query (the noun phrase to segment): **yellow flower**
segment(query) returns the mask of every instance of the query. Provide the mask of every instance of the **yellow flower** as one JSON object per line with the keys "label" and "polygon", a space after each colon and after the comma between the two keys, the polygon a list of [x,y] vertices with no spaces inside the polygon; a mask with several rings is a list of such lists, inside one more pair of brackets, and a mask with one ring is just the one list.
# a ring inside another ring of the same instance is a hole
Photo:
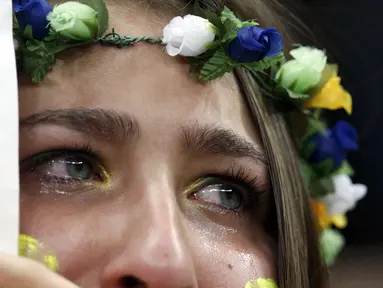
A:
{"label": "yellow flower", "polygon": [[331,77],[319,92],[313,97],[306,102],[304,106],[306,108],[322,108],[332,110],[336,110],[342,108],[344,108],[347,113],[350,114],[352,113],[352,98],[350,94],[342,87],[340,83],[341,81],[340,77],[335,74]]}
{"label": "yellow flower", "polygon": [[278,287],[275,281],[271,279],[267,279],[259,278],[259,279],[252,281],[247,282],[245,288],[278,288]]}
{"label": "yellow flower", "polygon": [[321,231],[326,229],[333,225],[340,229],[344,229],[347,225],[347,217],[344,215],[330,215],[328,214],[326,205],[322,203],[320,203],[314,200],[313,203],[313,210],[318,222],[319,228]]}

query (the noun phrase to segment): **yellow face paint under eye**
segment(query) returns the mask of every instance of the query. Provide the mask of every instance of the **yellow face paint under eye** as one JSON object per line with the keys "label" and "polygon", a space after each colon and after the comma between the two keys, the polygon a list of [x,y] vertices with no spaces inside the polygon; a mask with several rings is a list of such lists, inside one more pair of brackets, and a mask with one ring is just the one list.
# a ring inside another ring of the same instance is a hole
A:
{"label": "yellow face paint under eye", "polygon": [[277,284],[276,283],[274,280],[270,279],[259,278],[259,279],[247,282],[244,288],[278,288]]}
{"label": "yellow face paint under eye", "polygon": [[28,258],[33,259],[41,263],[46,265],[50,270],[54,272],[58,271],[59,267],[57,259],[53,254],[48,252],[38,240],[30,236],[23,234],[19,234],[19,256]]}
{"label": "yellow face paint under eye", "polygon": [[106,170],[102,165],[98,165],[98,170],[99,168],[103,179],[103,181],[94,185],[99,185],[101,189],[105,189],[109,188],[111,181],[109,173]]}

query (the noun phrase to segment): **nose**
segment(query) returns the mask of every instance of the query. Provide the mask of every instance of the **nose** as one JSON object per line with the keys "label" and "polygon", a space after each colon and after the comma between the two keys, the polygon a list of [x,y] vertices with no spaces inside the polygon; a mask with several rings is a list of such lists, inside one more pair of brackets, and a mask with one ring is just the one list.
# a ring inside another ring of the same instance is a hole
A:
{"label": "nose", "polygon": [[174,195],[164,195],[157,190],[154,195],[150,193],[148,197],[142,198],[139,204],[134,207],[127,212],[127,227],[127,233],[121,233],[121,235],[128,235],[121,240],[123,244],[118,256],[114,256],[106,266],[103,273],[101,283],[101,288],[194,288],[198,287],[194,265],[193,254],[188,243],[186,235],[186,230],[183,224],[182,215]]}

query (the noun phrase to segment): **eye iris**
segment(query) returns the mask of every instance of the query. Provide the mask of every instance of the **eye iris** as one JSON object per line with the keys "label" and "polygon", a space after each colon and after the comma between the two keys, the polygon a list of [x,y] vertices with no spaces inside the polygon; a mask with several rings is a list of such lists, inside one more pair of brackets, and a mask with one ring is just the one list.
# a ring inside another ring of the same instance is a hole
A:
{"label": "eye iris", "polygon": [[221,205],[231,209],[238,209],[242,205],[243,199],[243,195],[236,189],[231,185],[221,184],[218,188],[219,193],[221,202]]}
{"label": "eye iris", "polygon": [[88,163],[79,157],[73,157],[67,160],[67,174],[71,177],[77,179],[87,179],[91,178],[92,174],[92,166]]}
{"label": "eye iris", "polygon": [[240,210],[244,202],[245,194],[247,193],[245,188],[229,181],[225,181],[218,178],[208,178],[203,180],[199,184],[199,189],[196,189],[196,192],[192,193],[190,199],[197,200],[223,207],[232,210]]}

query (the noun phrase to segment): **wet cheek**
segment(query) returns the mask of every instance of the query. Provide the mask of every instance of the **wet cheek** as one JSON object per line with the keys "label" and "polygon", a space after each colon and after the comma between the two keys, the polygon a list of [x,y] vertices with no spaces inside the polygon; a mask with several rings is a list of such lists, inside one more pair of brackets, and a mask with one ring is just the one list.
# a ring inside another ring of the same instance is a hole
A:
{"label": "wet cheek", "polygon": [[200,287],[244,287],[246,282],[259,278],[269,278],[276,279],[276,271],[275,256],[272,250],[272,246],[267,236],[258,237],[258,240],[254,242],[244,239],[243,235],[236,232],[231,232],[223,231],[220,235],[209,233],[201,230],[198,234],[200,238],[192,243],[199,243],[196,247],[196,266]]}

